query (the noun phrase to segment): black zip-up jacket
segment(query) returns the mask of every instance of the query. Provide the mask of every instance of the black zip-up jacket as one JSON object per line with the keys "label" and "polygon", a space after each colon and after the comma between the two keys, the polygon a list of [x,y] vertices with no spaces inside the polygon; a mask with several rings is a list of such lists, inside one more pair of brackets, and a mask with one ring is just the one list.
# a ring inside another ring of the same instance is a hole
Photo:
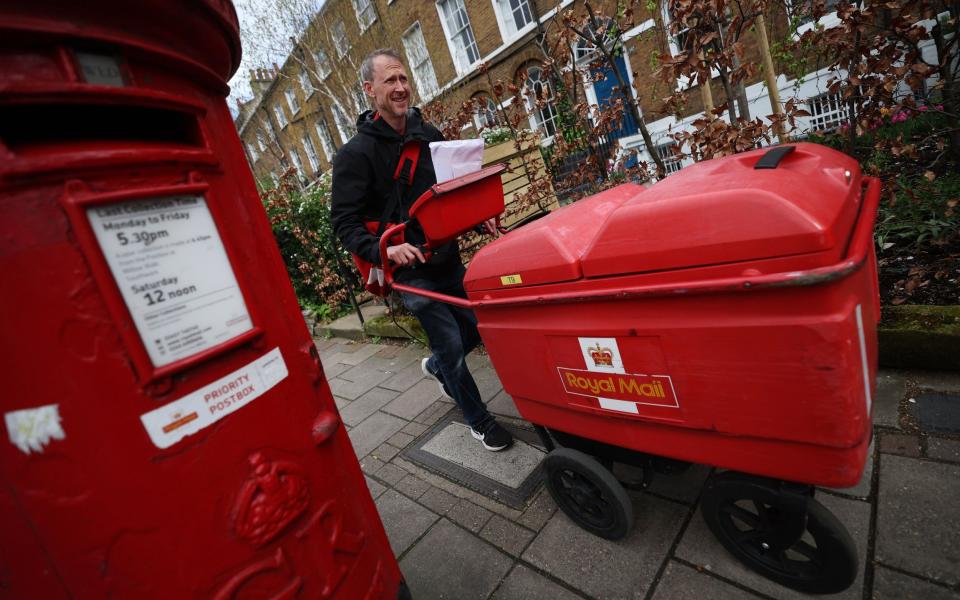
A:
{"label": "black zip-up jacket", "polygon": [[[402,136],[381,118],[375,118],[373,111],[365,111],[358,119],[358,133],[341,148],[333,160],[333,172],[331,218],[336,235],[347,250],[376,265],[380,264],[378,241],[364,226],[367,221],[379,222],[390,198],[398,189],[393,177],[403,143],[413,139],[423,142],[413,181],[409,187],[400,184],[401,202],[396,202],[394,213],[387,218],[387,223],[398,223],[408,218],[408,209],[418,197],[437,182],[428,142],[444,140],[443,136],[437,128],[423,120],[419,109],[411,108],[407,113],[405,134]],[[397,270],[395,275],[398,280],[442,277],[452,272],[461,262],[457,242],[453,241],[436,249],[427,263]],[[426,240],[418,224],[414,223],[405,231],[405,242],[420,246]]]}

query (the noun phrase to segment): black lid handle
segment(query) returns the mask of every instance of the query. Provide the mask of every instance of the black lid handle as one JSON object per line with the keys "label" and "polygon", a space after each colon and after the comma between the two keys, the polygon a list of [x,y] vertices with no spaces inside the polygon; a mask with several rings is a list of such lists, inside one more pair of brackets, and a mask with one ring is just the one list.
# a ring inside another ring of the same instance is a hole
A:
{"label": "black lid handle", "polygon": [[755,165],[753,169],[776,169],[783,158],[795,150],[796,146],[777,146],[766,152]]}

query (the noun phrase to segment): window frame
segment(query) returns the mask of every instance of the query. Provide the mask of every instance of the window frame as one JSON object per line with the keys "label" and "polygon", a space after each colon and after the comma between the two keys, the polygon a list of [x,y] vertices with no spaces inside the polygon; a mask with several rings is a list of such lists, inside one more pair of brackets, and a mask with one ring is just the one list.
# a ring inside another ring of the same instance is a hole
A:
{"label": "window frame", "polygon": [[342,143],[348,142],[355,134],[355,127],[350,127],[348,124],[348,117],[338,103],[335,102],[331,104],[331,110],[333,114],[336,127],[341,138]]}
{"label": "window frame", "polygon": [[321,80],[324,80],[328,78],[332,71],[329,57],[322,47],[319,47],[310,53],[313,55],[314,62],[317,68],[317,72]]}
{"label": "window frame", "polygon": [[315,124],[315,129],[321,143],[321,147],[328,163],[330,163],[335,152],[335,144],[334,146],[332,135],[325,121],[323,120],[318,120]]}
{"label": "window frame", "polygon": [[302,160],[297,151],[296,147],[291,147],[289,151],[291,157],[291,161],[297,170],[299,176],[305,175]]}
{"label": "window frame", "polygon": [[[438,94],[440,88],[435,69],[423,34],[422,27],[418,19],[401,35],[401,40],[418,92],[422,101],[427,101]],[[424,59],[416,64],[411,49],[414,43],[408,44],[408,40],[415,42],[413,38],[414,32],[418,32]],[[429,81],[422,79],[419,69],[424,66],[429,67],[429,73],[432,80],[432,87]]]}
{"label": "window frame", "polygon": [[308,99],[315,93],[316,89],[310,77],[310,75],[306,69],[300,69],[298,77],[299,81],[304,93],[305,99]]}
{"label": "window frame", "polygon": [[521,27],[517,29],[516,22],[514,17],[515,13],[509,5],[512,0],[491,0],[492,5],[496,16],[499,30],[504,44],[509,43],[525,34],[536,26],[536,19],[535,14],[531,6],[531,0],[517,0],[518,4],[525,5],[530,16],[530,20]]}
{"label": "window frame", "polygon": [[[437,0],[436,5],[449,50],[458,75],[463,75],[480,62],[482,58],[472,26],[472,22],[463,0]],[[456,37],[451,31],[451,25],[448,21],[447,8],[452,3],[458,3],[457,12],[462,11],[466,20],[465,25],[457,30]],[[458,43],[461,35],[469,32],[470,43],[461,48]],[[471,61],[469,53],[470,46],[476,50],[476,59]]]}
{"label": "window frame", "polygon": [[294,117],[301,111],[301,107],[294,88],[291,86],[284,89],[284,96],[290,109],[292,118]]}
{"label": "window frame", "polygon": [[282,105],[278,102],[273,105],[275,117],[280,125],[281,129],[286,128],[289,123],[288,119]]}
{"label": "window frame", "polygon": [[472,97],[472,101],[479,98],[486,99],[487,103],[484,115],[493,114],[493,124],[486,124],[481,117],[481,109],[479,108],[474,112],[473,119],[475,127],[478,131],[485,129],[489,129],[501,127],[499,108],[493,98],[488,93],[479,93]]}
{"label": "window frame", "polygon": [[[528,103],[527,108],[531,115],[531,123],[533,128],[545,136],[544,141],[551,140],[556,135],[559,113],[554,104],[555,98],[555,93],[549,81],[543,78],[543,67],[535,64],[525,67],[526,79],[523,84],[528,90],[524,95]],[[530,84],[534,79],[530,76],[533,69],[539,73],[535,81],[539,83],[542,87],[546,87],[549,92],[544,108],[535,107],[536,87],[537,83]],[[545,110],[550,113],[550,117],[546,119],[542,118]],[[543,127],[548,122],[549,126]]]}
{"label": "window frame", "polygon": [[[344,58],[349,52],[351,47],[344,20],[342,18],[338,18],[331,27],[330,35],[336,50],[339,59]],[[342,33],[342,38],[340,37],[339,33]],[[343,32],[337,30],[339,29]]]}
{"label": "window frame", "polygon": [[313,173],[319,173],[321,165],[315,146],[307,131],[302,138],[302,144]]}
{"label": "window frame", "polygon": [[[373,0],[352,0],[354,10],[361,33],[362,34],[368,29],[377,21],[378,17],[375,4]],[[360,16],[368,11],[372,12],[372,18],[369,22],[365,23]],[[362,2],[366,2],[366,6],[361,9],[360,4]]]}

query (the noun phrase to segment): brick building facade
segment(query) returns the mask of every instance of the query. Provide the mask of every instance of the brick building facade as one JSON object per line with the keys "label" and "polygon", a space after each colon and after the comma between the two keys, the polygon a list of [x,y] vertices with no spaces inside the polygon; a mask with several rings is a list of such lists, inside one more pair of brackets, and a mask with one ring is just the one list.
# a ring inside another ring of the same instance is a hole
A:
{"label": "brick building facade", "polygon": [[[328,169],[334,152],[355,132],[354,120],[367,106],[357,72],[365,54],[378,47],[394,47],[402,56],[415,92],[415,106],[437,101],[451,109],[472,98],[491,98],[491,81],[520,82],[527,78],[536,83],[546,57],[536,42],[541,34],[552,40],[566,11],[583,12],[582,0],[337,0],[328,0],[282,66],[250,72],[255,98],[241,106],[237,125],[258,181],[271,177],[293,165],[308,181]],[[634,27],[624,33],[624,68],[639,94],[639,105],[660,152],[671,144],[666,134],[703,110],[700,91],[692,89],[684,120],[662,112],[662,99],[672,91],[654,76],[654,57],[668,51],[677,52],[676,43],[665,30],[670,17],[658,7],[651,11],[646,3],[636,3],[633,17]],[[758,71],[755,81],[745,82],[752,115],[764,116],[773,112]],[[531,114],[528,127],[539,130],[544,143],[551,143],[553,112],[548,108]],[[580,91],[592,105],[602,101],[610,86],[585,81]],[[785,35],[786,16],[774,10],[766,17],[772,40]],[[760,64],[759,49],[754,35],[746,35],[746,60]],[[620,146],[650,152],[635,133],[620,138]],[[810,96],[816,96],[821,73],[804,79]],[[474,124],[462,132],[463,137],[475,137],[484,116],[478,114]],[[725,102],[722,88],[716,81],[711,87],[716,105]],[[593,5],[600,13],[615,3],[601,0]],[[787,92],[794,84],[782,77],[777,86]],[[486,74],[478,67],[486,65]]]}

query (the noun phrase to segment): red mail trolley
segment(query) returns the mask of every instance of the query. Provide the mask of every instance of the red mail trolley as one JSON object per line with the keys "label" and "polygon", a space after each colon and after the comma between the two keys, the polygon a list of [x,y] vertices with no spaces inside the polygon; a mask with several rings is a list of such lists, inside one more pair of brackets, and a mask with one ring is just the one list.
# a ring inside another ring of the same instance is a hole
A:
{"label": "red mail trolley", "polygon": [[[709,528],[732,554],[762,575],[789,587],[812,593],[836,592],[850,586],[857,573],[857,553],[847,529],[814,497],[815,486],[848,487],[857,483],[864,466],[871,433],[871,401],[875,385],[879,300],[872,232],[879,198],[879,181],[863,176],[852,158],[819,145],[804,143],[749,152],[693,165],[647,189],[628,183],[574,203],[502,236],[476,253],[464,277],[468,299],[453,298],[399,284],[393,288],[472,308],[494,367],[522,416],[534,424],[549,452],[545,460],[546,486],[562,510],[581,527],[610,540],[625,536],[633,524],[632,506],[622,484],[611,474],[614,461],[641,467],[644,487],[656,472],[671,472],[695,462],[716,467],[701,495],[701,510]],[[456,201],[490,204],[481,214],[502,212],[502,193],[470,193],[481,176],[462,186],[443,184]],[[443,238],[474,225],[446,211]],[[434,193],[431,202],[445,202],[445,194]]]}

